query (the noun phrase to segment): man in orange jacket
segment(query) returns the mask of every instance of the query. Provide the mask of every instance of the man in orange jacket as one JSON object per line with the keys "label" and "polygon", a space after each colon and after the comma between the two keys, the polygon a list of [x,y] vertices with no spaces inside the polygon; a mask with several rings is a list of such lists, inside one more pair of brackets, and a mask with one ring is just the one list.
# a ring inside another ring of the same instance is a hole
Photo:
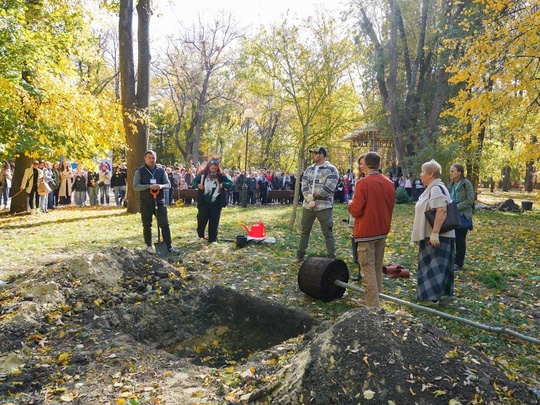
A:
{"label": "man in orange jacket", "polygon": [[366,176],[357,181],[353,198],[348,207],[349,212],[354,219],[353,235],[358,245],[358,260],[361,268],[362,284],[365,290],[366,305],[372,307],[380,307],[378,294],[382,291],[382,271],[386,238],[390,230],[392,216],[395,200],[395,188],[393,182],[379,172],[381,157],[375,152],[368,152],[362,160],[367,168]]}

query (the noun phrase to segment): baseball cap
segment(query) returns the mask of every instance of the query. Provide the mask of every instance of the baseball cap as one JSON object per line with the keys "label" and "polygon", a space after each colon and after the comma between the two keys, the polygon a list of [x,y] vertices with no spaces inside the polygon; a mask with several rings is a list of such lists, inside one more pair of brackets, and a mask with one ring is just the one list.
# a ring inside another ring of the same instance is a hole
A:
{"label": "baseball cap", "polygon": [[311,153],[319,154],[323,154],[326,158],[327,154],[327,152],[325,148],[321,146],[317,146],[315,149],[308,151]]}

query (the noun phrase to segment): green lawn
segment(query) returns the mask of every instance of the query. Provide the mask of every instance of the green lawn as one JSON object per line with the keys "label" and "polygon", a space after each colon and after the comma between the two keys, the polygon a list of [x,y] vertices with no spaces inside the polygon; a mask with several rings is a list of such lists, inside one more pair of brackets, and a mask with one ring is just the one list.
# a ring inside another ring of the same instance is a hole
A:
{"label": "green lawn", "polygon": [[[301,306],[317,316],[332,320],[356,305],[355,299],[361,297],[359,293],[348,291],[342,299],[329,303],[320,302],[302,294],[297,287],[298,266],[291,265],[298,242],[298,223],[293,233],[287,229],[292,207],[285,205],[273,205],[268,207],[247,208],[229,207],[224,210],[220,227],[220,244],[216,246],[201,245],[196,238],[196,208],[192,206],[170,208],[169,214],[174,244],[182,253],[181,274],[191,275],[189,283],[221,284],[288,305]],[[540,303],[538,298],[540,282],[540,214],[536,203],[533,211],[518,214],[479,210],[474,216],[475,230],[468,235],[468,251],[464,269],[455,280],[455,297],[444,301],[439,310],[487,325],[506,328],[540,339]],[[0,257],[0,280],[9,280],[10,275],[24,270],[39,271],[41,265],[65,259],[70,256],[98,251],[107,247],[121,245],[132,248],[143,248],[142,231],[139,215],[129,215],[117,207],[77,209],[69,206],[46,214],[12,216],[0,214],[3,253]],[[439,326],[479,349],[506,370],[508,374],[532,387],[540,385],[540,351],[538,346],[507,335],[497,335],[460,323],[443,319],[383,300],[386,310],[410,313]],[[415,205],[396,205],[391,233],[387,242],[385,263],[399,263],[411,270],[412,276],[407,279],[384,279],[384,293],[401,299],[415,302],[417,247],[409,242]],[[234,239],[236,234],[245,234],[238,221],[248,224],[262,220],[267,226],[267,235],[277,238],[273,245],[249,245],[244,249],[236,249]],[[357,272],[352,261],[348,226],[343,220],[348,218],[346,206],[342,204],[335,207],[335,231],[338,244],[338,257],[346,261],[351,272]],[[325,255],[323,240],[316,224],[308,252],[309,256]]]}

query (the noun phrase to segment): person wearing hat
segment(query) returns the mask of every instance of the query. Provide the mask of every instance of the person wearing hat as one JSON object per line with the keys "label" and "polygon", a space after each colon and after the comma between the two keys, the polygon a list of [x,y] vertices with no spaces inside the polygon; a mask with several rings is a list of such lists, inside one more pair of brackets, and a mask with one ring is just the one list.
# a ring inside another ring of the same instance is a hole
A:
{"label": "person wearing hat", "polygon": [[320,146],[310,151],[313,162],[304,172],[301,179],[301,191],[304,198],[302,213],[300,240],[296,259],[293,260],[293,264],[298,264],[304,262],[310,235],[315,219],[319,221],[325,241],[328,258],[335,258],[335,240],[333,232],[333,211],[334,191],[339,180],[339,175],[337,169],[326,160],[327,152],[324,147]]}

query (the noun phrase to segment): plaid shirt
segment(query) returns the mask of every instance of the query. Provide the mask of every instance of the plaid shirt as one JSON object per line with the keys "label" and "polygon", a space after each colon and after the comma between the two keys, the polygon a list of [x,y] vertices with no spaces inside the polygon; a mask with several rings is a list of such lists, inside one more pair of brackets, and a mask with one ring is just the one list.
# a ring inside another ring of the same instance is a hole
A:
{"label": "plaid shirt", "polygon": [[[304,195],[317,193],[321,196],[316,198],[317,206],[312,210],[319,211],[333,207],[334,194],[339,178],[337,168],[326,161],[322,166],[319,166],[315,177],[316,164],[309,166],[303,173],[301,181],[301,190]],[[303,208],[310,209],[304,199]]]}

